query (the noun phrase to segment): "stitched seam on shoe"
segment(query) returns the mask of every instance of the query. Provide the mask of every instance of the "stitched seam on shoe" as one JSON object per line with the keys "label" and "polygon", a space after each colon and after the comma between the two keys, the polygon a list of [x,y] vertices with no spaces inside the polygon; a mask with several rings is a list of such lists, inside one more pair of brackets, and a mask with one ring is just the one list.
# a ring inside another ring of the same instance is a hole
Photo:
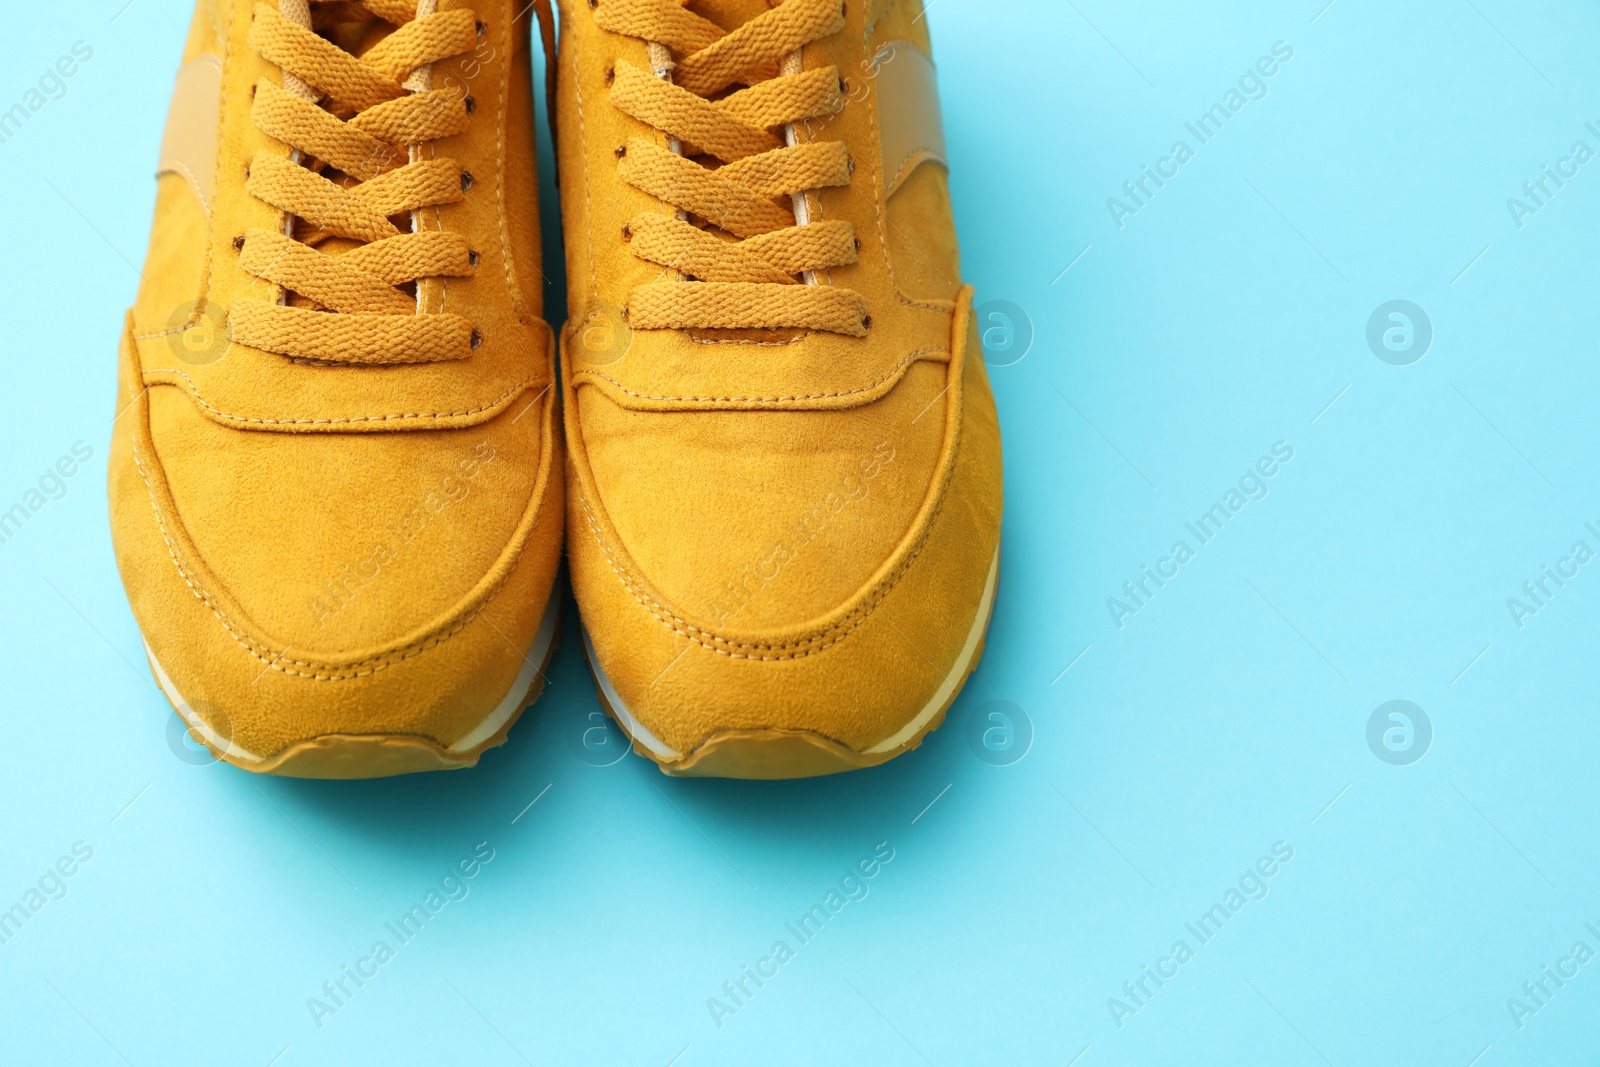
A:
{"label": "stitched seam on shoe", "polygon": [[[592,306],[599,300],[596,245],[592,190],[592,183],[589,176],[589,162],[586,155],[588,140],[586,134],[586,112],[582,85],[580,55],[581,44],[578,34],[574,31],[572,49],[572,68],[574,92],[578,114],[580,170],[583,178],[585,211],[584,225],[588,235],[588,243],[586,247],[590,278],[589,301]],[[560,145],[555,145],[556,165],[559,173]]]}
{"label": "stitched seam on shoe", "polygon": [[[446,629],[390,652],[338,668],[312,661],[287,658],[281,654],[269,660],[256,649],[268,646],[245,635],[234,625],[183,565],[180,554],[172,540],[140,455],[136,433],[129,435],[133,458],[144,484],[164,542],[179,574],[193,595],[204,604],[239,646],[268,668],[290,675],[320,681],[352,680],[367,676],[416,656],[450,639],[483,612],[508,583],[527,547],[527,539],[513,556],[504,576],[486,595],[476,609],[460,617]],[[284,663],[310,668],[329,667],[329,673],[312,673],[283,667]],[[540,499],[532,526],[537,527],[545,501]]]}
{"label": "stitched seam on shoe", "polygon": [[179,176],[185,180],[207,214],[211,214],[211,205],[207,202],[207,198],[191,168],[185,162],[175,160],[167,163],[164,169],[158,170],[157,177],[167,173]]}
{"label": "stitched seam on shoe", "polygon": [[622,392],[637,399],[670,401],[761,403],[775,403],[852,396],[871,391],[895,378],[907,365],[925,355],[936,353],[949,353],[946,348],[930,347],[917,350],[907,355],[882,378],[865,386],[846,391],[790,396],[768,397],[729,397],[669,396],[640,393],[627,388],[614,378],[597,371],[578,371],[575,377],[593,377],[609,382]]}
{"label": "stitched seam on shoe", "polygon": [[[254,658],[268,667],[286,674],[316,680],[351,680],[370,675],[384,668],[418,655],[453,636],[471,620],[472,616],[464,616],[446,631],[407,648],[402,655],[383,657],[352,665],[352,669],[335,673],[310,673],[281,666],[285,662],[298,666],[317,667],[316,663],[279,657],[269,660],[256,649],[268,647],[243,635],[229,620],[224,612],[214,604],[208,595],[187,572],[170,537],[135,445],[133,451],[136,466],[146,486],[158,524],[172,560],[189,589],[213,614],[234,640]],[[376,664],[366,670],[352,670],[368,663]],[[498,594],[502,582],[491,593],[489,599]]]}
{"label": "stitched seam on shoe", "polygon": [[[619,563],[604,537],[587,495],[580,486],[579,501],[592,537],[615,574],[634,599],[665,627],[696,644],[730,658],[770,661],[797,659],[819,653],[842,640],[862,624],[898,584],[924,549],[941,514],[957,465],[964,423],[958,411],[951,448],[955,450],[933,506],[912,547],[890,574],[880,581],[869,598],[843,618],[823,629],[785,644],[733,641],[693,625],[657,601],[640,587]],[[761,655],[750,652],[732,652],[728,648],[783,653],[778,655]]]}
{"label": "stitched seam on shoe", "polygon": [[[932,303],[909,297],[901,288],[890,252],[888,229],[888,200],[883,194],[888,185],[877,179],[874,183],[873,202],[875,221],[879,234],[882,256],[896,296],[902,304],[936,312],[952,313],[957,305],[955,301]],[[874,92],[869,110],[869,120],[874,142],[880,150],[872,155],[871,164],[875,178],[881,179],[881,131],[877,97]],[[862,40],[862,48],[869,55],[876,55],[875,51],[869,51],[874,27],[866,27]],[[959,278],[956,283],[959,291]]]}
{"label": "stitched seam on shoe", "polygon": [[213,30],[214,35],[221,41],[226,41],[225,30],[219,23],[219,11],[215,4],[207,4],[208,9],[207,14]]}
{"label": "stitched seam on shoe", "polygon": [[153,368],[142,372],[144,376],[155,374],[177,374],[185,379],[195,401],[219,418],[236,422],[278,425],[316,425],[423,418],[450,418],[476,414],[494,408],[513,395],[540,380],[540,376],[531,376],[514,383],[504,394],[476,408],[448,413],[435,412],[391,414],[325,419],[275,419],[240,416],[221,411],[208,403],[200,393],[189,374],[177,368]]}
{"label": "stitched seam on shoe", "polygon": [[[665,627],[696,644],[729,658],[763,661],[778,661],[804,658],[821,652],[846,638],[865,621],[886,598],[920,555],[942,510],[948,484],[945,485],[915,546],[888,577],[879,584],[870,598],[838,622],[809,636],[784,644],[733,641],[697,627],[673,613],[636,585],[629,574],[618,563],[602,537],[597,518],[590,507],[586,494],[580,492],[580,500],[590,532],[614,573],[637,602]],[[756,654],[767,652],[780,653],[776,655]],[[733,652],[728,649],[754,650]]]}
{"label": "stitched seam on shoe", "polygon": [[[782,645],[732,641],[700,628],[679,617],[644,591],[618,562],[606,540],[580,480],[578,496],[591,536],[615,575],[633,598],[665,628],[708,650],[730,658],[763,661],[793,660],[817,654],[844,639],[864,622],[889,595],[924,550],[939,519],[957,471],[965,421],[958,406],[949,443],[952,455],[925,523],[917,533],[915,542],[891,573],[879,582],[870,597],[845,617],[817,632]],[[959,389],[955,403],[964,402],[964,382],[960,376],[944,390]],[[732,652],[728,648],[785,653],[778,655],[760,655],[749,652]],[[971,351],[964,351],[962,371],[965,375],[965,358],[972,358]]]}
{"label": "stitched seam on shoe", "polygon": [[906,167],[911,163],[912,159],[921,156],[926,156],[928,161],[937,160],[944,163],[943,158],[935,155],[927,148],[917,147],[908,151],[897,168],[893,177],[887,182],[885,186],[894,186],[906,172]]}
{"label": "stitched seam on shoe", "polygon": [[[222,161],[227,141],[229,115],[227,81],[228,63],[232,53],[233,20],[230,16],[227,33],[220,35],[222,49],[221,62],[221,77],[218,102],[219,116],[213,174],[223,175]],[[201,315],[211,302],[210,289],[214,271],[214,255],[219,212],[207,207],[206,247],[203,273],[198,286],[199,291],[195,311]],[[213,196],[213,203],[220,201],[220,193]]]}
{"label": "stitched seam on shoe", "polygon": [[[497,152],[497,227],[501,243],[503,273],[512,309],[519,322],[528,324],[529,310],[514,280],[510,237],[507,229],[506,200],[507,173],[506,164],[505,135],[508,122],[510,71],[515,59],[510,41],[510,25],[502,24],[502,38],[506,56],[501,62],[501,73],[499,88],[499,117],[496,142]],[[532,70],[532,55],[529,59],[530,77]],[[537,178],[535,173],[534,186],[537,191]],[[502,6],[502,19],[506,12]],[[536,129],[534,136],[536,153]]]}

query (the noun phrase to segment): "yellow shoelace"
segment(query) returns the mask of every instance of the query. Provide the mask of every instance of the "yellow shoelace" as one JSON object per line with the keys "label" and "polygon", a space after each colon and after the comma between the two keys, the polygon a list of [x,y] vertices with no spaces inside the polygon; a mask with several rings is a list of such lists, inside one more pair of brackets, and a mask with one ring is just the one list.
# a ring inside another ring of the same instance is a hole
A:
{"label": "yellow shoelace", "polygon": [[[248,39],[253,50],[283,70],[283,86],[262,78],[255,87],[250,115],[260,130],[291,147],[293,156],[262,149],[251,159],[245,189],[288,216],[287,232],[253,228],[235,240],[242,269],[285,289],[285,303],[240,299],[229,311],[231,338],[238,343],[295,358],[342,363],[408,363],[465,358],[480,340],[469,320],[456,314],[420,312],[416,295],[399,288],[420,279],[470,275],[478,258],[460,234],[435,231],[405,232],[391,220],[417,211],[462,200],[473,179],[453,159],[416,157],[410,146],[459,133],[471,122],[472,98],[430,86],[429,64],[473,49],[483,28],[470,10],[435,12],[436,2],[412,0],[316,1],[282,0],[282,5],[256,2]],[[375,15],[397,28],[357,57],[318,33],[372,22]]]}
{"label": "yellow shoelace", "polygon": [[817,273],[857,261],[854,227],[843,221],[810,221],[803,191],[849,184],[852,164],[843,142],[798,142],[793,124],[835,113],[845,104],[836,67],[802,71],[798,59],[801,46],[843,29],[843,0],[785,0],[730,33],[672,0],[589,0],[600,28],[650,42],[653,72],[621,60],[611,72],[610,100],[618,109],[668,134],[676,151],[637,137],[617,149],[619,175],[628,183],[680,210],[676,217],[641,212],[622,232],[635,255],[676,272],[680,279],[647,283],[632,290],[625,310],[631,326],[644,329],[810,329],[860,337],[871,326],[865,302],[857,292],[820,283]]}

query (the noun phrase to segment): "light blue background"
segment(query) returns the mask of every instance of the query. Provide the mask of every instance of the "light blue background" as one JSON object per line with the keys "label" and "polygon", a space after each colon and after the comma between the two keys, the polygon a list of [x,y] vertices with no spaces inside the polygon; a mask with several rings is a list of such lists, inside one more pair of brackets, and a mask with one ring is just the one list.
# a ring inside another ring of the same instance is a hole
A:
{"label": "light blue background", "polygon": [[[1025,308],[1035,338],[1025,359],[991,370],[1007,440],[1004,578],[984,661],[946,725],[919,750],[879,770],[796,784],[676,781],[634,756],[600,768],[574,755],[596,705],[570,620],[546,696],[476,771],[371,782],[281,781],[183,761],[167,744],[170,710],[150,680],[110,553],[103,488],[117,336],[149,232],[153,162],[190,7],[176,0],[101,0],[13,13],[0,49],[0,102],[8,104],[80,38],[95,57],[0,153],[6,239],[6,417],[0,421],[0,497],[7,506],[79,438],[95,458],[0,554],[0,666],[7,676],[0,767],[0,907],[8,906],[80,839],[94,856],[0,953],[0,1059],[78,1064],[609,1063],[1158,1064],[1582,1064],[1599,1054],[1600,962],[1591,962],[1519,1029],[1506,1002],[1600,923],[1595,642],[1600,570],[1591,564],[1518,629],[1505,603],[1600,521],[1595,293],[1600,161],[1592,162],[1519,230],[1505,203],[1600,121],[1600,17],[1591,4],[1473,0],[1150,3],[937,0],[931,10],[966,276],[980,296]],[[1278,440],[1294,459],[1121,630],[1105,605]],[[320,1030],[305,1004],[481,840],[496,858]],[[720,1030],[706,1005],[858,860],[886,840],[895,859]],[[1436,334],[1420,363],[1389,366],[1366,346],[1368,315],[1397,297],[1424,307]],[[1014,702],[1032,723],[1032,749],[1008,767],[981,762],[963,736],[968,716],[995,699]],[[1421,761],[1393,767],[1367,747],[1367,718],[1391,698],[1423,707],[1435,736]],[[1295,50],[1267,88],[1203,148],[1184,129],[1279,40]],[[1294,855],[1208,945],[1184,930],[1280,840]],[[1182,136],[1197,155],[1120,230],[1105,202]],[[1181,937],[1196,955],[1119,1028],[1107,1003]]]}

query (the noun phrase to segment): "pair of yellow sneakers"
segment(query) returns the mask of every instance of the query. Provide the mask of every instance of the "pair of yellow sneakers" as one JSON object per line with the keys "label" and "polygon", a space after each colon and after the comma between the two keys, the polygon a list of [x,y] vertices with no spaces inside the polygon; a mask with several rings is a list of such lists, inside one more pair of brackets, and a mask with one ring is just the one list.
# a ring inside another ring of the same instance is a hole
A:
{"label": "pair of yellow sneakers", "polygon": [[[641,752],[670,773],[779,779],[876,765],[914,746],[937,725],[979,658],[996,588],[1002,493],[999,431],[967,288],[960,281],[933,67],[919,0],[563,0],[559,54],[546,0],[198,0],[162,144],[154,225],[142,286],[123,333],[108,490],[117,561],[158,683],[190,728],[217,756],[248,770],[311,777],[363,777],[473,765],[539,694],[556,640],[562,540],[599,698]],[[566,246],[569,324],[558,345],[543,318],[528,9],[538,12],[550,66]]]}

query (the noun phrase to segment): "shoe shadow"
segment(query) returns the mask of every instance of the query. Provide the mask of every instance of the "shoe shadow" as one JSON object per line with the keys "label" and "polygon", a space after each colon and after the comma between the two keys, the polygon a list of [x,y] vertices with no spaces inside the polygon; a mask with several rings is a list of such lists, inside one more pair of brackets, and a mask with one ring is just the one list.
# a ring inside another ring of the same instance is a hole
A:
{"label": "shoe shadow", "polygon": [[656,852],[672,860],[675,876],[726,882],[734,873],[755,888],[813,875],[818,866],[845,868],[886,840],[891,846],[932,824],[939,800],[986,770],[971,757],[960,735],[971,699],[965,693],[921,746],[881,766],[816,778],[770,781],[670,777],[630,750],[598,701],[582,652],[575,605],[567,592],[561,645],[552,660],[544,693],[512,727],[506,745],[486,752],[475,769],[345,781],[251,777],[289,820],[345,866],[357,885],[450,861],[486,840],[531,878],[575,865],[591,868],[629,850],[642,869]]}

